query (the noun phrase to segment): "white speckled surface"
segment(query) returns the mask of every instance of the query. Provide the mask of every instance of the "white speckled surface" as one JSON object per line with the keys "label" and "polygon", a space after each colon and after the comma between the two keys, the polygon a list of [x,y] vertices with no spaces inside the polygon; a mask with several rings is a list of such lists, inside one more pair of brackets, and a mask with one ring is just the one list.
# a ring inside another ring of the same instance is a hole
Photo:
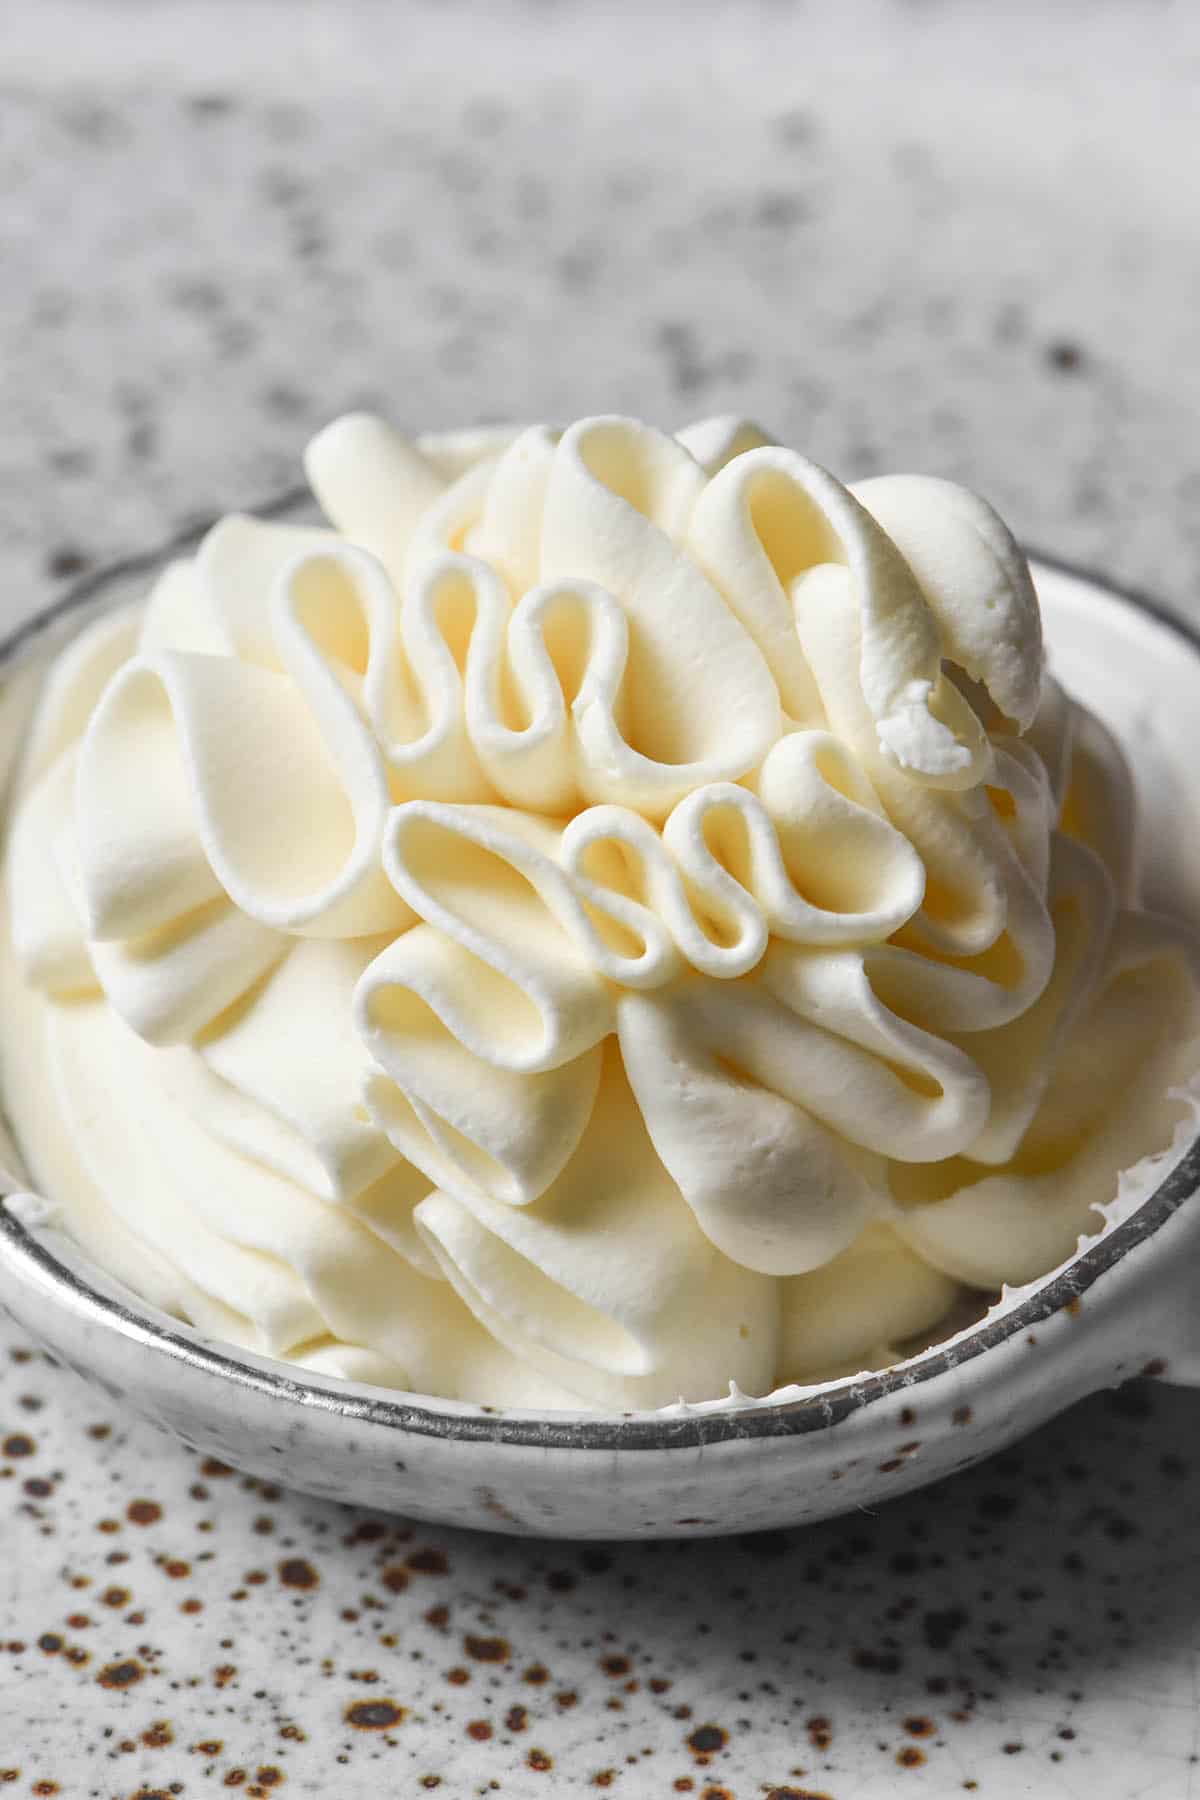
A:
{"label": "white speckled surface", "polygon": [[[73,572],[162,537],[182,520],[287,486],[306,432],[346,404],[371,399],[411,426],[626,406],[667,422],[708,410],[747,409],[847,475],[903,466],[955,475],[987,491],[1027,540],[1199,612],[1200,245],[1191,162],[1200,76],[1200,18],[1186,5],[1010,7],[896,0],[841,9],[763,5],[502,5],[163,0],[157,6],[42,3],[0,11],[0,567],[5,625],[54,595]],[[0,1334],[0,1775],[14,1794],[293,1793],[352,1799],[426,1792],[579,1795],[605,1770],[614,1794],[754,1797],[777,1790],[868,1800],[901,1794],[1186,1799],[1199,1784],[1200,1525],[1197,1397],[1150,1385],[1087,1403],[1014,1455],[872,1515],[744,1544],[598,1550],[418,1531],[243,1484],[117,1416],[7,1332]],[[394,1727],[355,1728],[347,1711],[390,1701],[406,1714]]]}

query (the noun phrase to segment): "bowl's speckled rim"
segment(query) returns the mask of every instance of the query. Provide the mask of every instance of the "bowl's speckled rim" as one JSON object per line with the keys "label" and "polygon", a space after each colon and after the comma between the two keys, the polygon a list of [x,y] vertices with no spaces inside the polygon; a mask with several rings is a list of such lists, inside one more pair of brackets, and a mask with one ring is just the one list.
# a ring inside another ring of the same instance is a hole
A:
{"label": "bowl's speckled rim", "polygon": [[[408,1400],[313,1384],[261,1359],[246,1363],[150,1309],[141,1314],[96,1288],[61,1261],[0,1203],[0,1229],[44,1280],[68,1294],[75,1309],[193,1369],[243,1387],[416,1436],[490,1442],[518,1447],[601,1451],[682,1449],[732,1440],[789,1437],[824,1430],[877,1403],[959,1368],[1032,1328],[1076,1300],[1130,1252],[1154,1235],[1200,1187],[1200,1136],[1154,1192],[1127,1220],[1111,1229],[1019,1304],[957,1337],[950,1346],[931,1349],[895,1367],[821,1387],[794,1400],[670,1415],[512,1415],[496,1409],[460,1405],[444,1411],[435,1402]],[[105,566],[27,620],[0,643],[0,670],[39,635],[100,595],[108,585],[154,570],[170,557],[193,548],[210,525],[205,520],[154,550]],[[1102,579],[1059,558],[1030,552],[1031,562],[1092,584],[1167,628],[1200,662],[1200,632],[1143,594]],[[312,503],[306,489],[296,488],[253,510],[260,516],[284,516]]]}

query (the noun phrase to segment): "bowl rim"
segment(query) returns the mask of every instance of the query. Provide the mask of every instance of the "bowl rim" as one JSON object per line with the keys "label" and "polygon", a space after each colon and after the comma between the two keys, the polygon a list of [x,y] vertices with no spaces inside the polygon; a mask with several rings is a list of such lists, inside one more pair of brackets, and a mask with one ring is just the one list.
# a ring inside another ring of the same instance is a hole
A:
{"label": "bowl rim", "polygon": [[[0,1237],[49,1286],[67,1290],[72,1311],[193,1369],[282,1400],[331,1412],[413,1436],[530,1448],[601,1451],[687,1449],[735,1440],[800,1436],[836,1425],[853,1415],[971,1363],[1078,1301],[1100,1278],[1161,1228],[1200,1187],[1199,1134],[1168,1174],[1126,1220],[1106,1230],[1019,1303],[894,1366],[808,1388],[793,1400],[720,1399],[670,1411],[584,1414],[486,1406],[340,1382],[305,1379],[303,1372],[281,1360],[224,1346],[145,1304],[141,1311],[95,1286],[77,1269],[61,1259],[0,1200]],[[0,678],[27,646],[117,583],[152,571],[198,543],[217,517],[190,524],[158,547],[111,562],[93,572],[0,638]],[[1057,556],[1028,550],[1029,563],[1087,584],[1168,629],[1200,663],[1200,631],[1147,595]],[[307,489],[295,486],[251,510],[259,517],[285,517],[312,503]],[[84,1267],[93,1267],[83,1251],[71,1247]]]}

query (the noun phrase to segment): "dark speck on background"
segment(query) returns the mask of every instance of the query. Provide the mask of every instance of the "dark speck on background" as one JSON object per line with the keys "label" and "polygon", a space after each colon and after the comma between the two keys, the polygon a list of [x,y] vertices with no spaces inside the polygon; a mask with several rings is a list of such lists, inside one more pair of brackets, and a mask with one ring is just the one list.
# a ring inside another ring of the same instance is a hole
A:
{"label": "dark speck on background", "polygon": [[1046,346],[1045,359],[1051,370],[1061,375],[1076,375],[1084,372],[1088,364],[1087,354],[1079,343],[1068,339],[1060,339],[1052,342]]}
{"label": "dark speck on background", "polygon": [[390,1700],[356,1701],[347,1707],[345,1715],[347,1723],[360,1730],[381,1731],[389,1729],[402,1723],[406,1716],[406,1709]]}
{"label": "dark speck on background", "polygon": [[449,1561],[444,1551],[436,1548],[425,1548],[412,1553],[406,1560],[408,1569],[419,1574],[442,1576],[449,1574]]}
{"label": "dark speck on background", "polygon": [[63,545],[51,551],[46,558],[46,572],[54,582],[71,579],[84,573],[92,566],[92,558],[85,552],[73,546]]}
{"label": "dark speck on background", "polygon": [[101,1687],[112,1690],[123,1690],[131,1687],[142,1681],[147,1671],[138,1660],[131,1658],[109,1664],[102,1668],[96,1677],[96,1681]]}
{"label": "dark speck on background", "polygon": [[278,1571],[280,1581],[283,1586],[303,1591],[312,1590],[319,1585],[320,1577],[310,1562],[301,1558],[290,1558],[280,1563]]}
{"label": "dark speck on background", "polygon": [[230,94],[211,92],[213,93],[199,93],[185,98],[184,105],[193,118],[202,121],[210,121],[224,118],[236,110],[237,103],[234,97]]}

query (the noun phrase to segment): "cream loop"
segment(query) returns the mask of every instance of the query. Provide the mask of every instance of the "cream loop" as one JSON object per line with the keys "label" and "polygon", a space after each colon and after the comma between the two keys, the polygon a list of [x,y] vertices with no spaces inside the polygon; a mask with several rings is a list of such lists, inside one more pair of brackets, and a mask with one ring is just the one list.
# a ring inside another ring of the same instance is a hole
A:
{"label": "cream loop", "polygon": [[689,526],[689,545],[762,652],[777,680],[785,710],[801,722],[817,723],[824,695],[805,659],[802,629],[798,642],[793,617],[824,606],[834,585],[850,599],[860,622],[861,643],[857,666],[861,694],[880,751],[919,781],[960,789],[980,779],[984,745],[977,719],[941,671],[942,646],[937,626],[912,575],[891,541],[845,488],[820,467],[790,450],[770,446],[749,450],[726,465],[699,495]]}
{"label": "cream loop", "polygon": [[[387,882],[378,860],[389,796],[380,752],[348,697],[298,629],[291,639],[292,677],[231,659],[172,652],[131,660],[111,682],[82,742],[77,779],[77,817],[83,886],[91,935],[102,939],[141,935],[224,893],[245,912],[272,929],[339,936],[402,927],[411,917]],[[114,815],[103,802],[113,792],[124,795],[124,806]]]}
{"label": "cream loop", "polygon": [[886,1204],[882,1165],[828,1128],[764,1075],[758,1049],[763,1036],[786,1029],[785,1012],[754,983],[722,984],[714,995],[708,985],[693,981],[661,995],[626,994],[617,1004],[618,1036],[624,1067],[656,1151],[710,1241],[737,1264],[765,1273],[794,1274],[817,1268],[848,1245],[873,1213]]}
{"label": "cream loop", "polygon": [[383,864],[393,885],[414,912],[465,954],[475,978],[444,986],[433,968],[418,968],[412,946],[402,938],[384,955],[392,982],[407,980],[466,1046],[498,1067],[531,1073],[556,1067],[597,1043],[612,1028],[611,1003],[607,989],[579,946],[596,934],[562,868],[553,859],[557,835],[541,821],[497,809],[442,806],[434,802],[411,802],[393,810],[384,839]]}
{"label": "cream loop", "polygon": [[978,496],[952,482],[927,476],[883,476],[854,485],[849,491],[870,514],[910,567],[936,620],[943,654],[983,687],[998,710],[1023,731],[1032,723],[1040,702],[1043,672],[1043,650],[1040,612],[1028,566],[1014,538],[994,510]]}
{"label": "cream loop", "polygon": [[664,766],[661,797],[652,811],[658,817],[699,782],[739,778],[753,768],[780,732],[779,691],[759,650],[720,595],[680,546],[689,517],[705,481],[701,469],[676,442],[634,421],[613,418],[583,421],[566,432],[556,449],[547,485],[542,532],[542,579],[586,579],[618,597],[629,623],[627,742],[652,764]]}

